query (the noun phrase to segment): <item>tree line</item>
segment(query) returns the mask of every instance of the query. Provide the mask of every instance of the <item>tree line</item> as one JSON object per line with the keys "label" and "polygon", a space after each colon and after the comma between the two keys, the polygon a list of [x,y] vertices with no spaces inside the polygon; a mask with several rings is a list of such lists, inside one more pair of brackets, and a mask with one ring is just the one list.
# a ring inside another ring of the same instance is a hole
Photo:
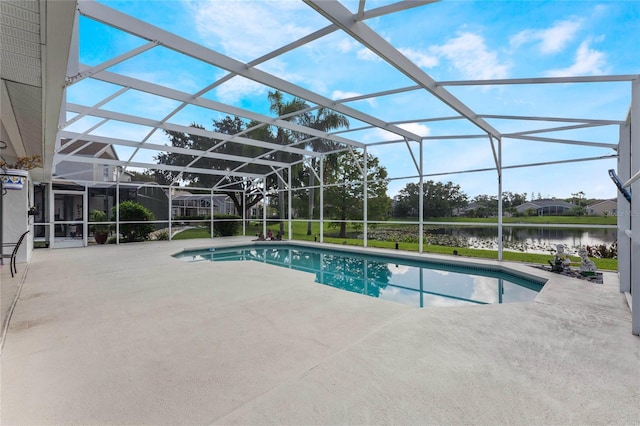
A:
{"label": "tree line", "polygon": [[[207,153],[221,154],[214,158],[206,155],[191,155],[176,151],[160,153],[155,159],[161,165],[189,167],[191,171],[157,170],[151,174],[154,180],[165,185],[179,180],[192,187],[218,188],[218,192],[229,196],[238,212],[243,210],[243,193],[245,197],[244,207],[247,213],[270,193],[276,192],[278,196],[268,199],[278,218],[285,218],[288,204],[285,184],[291,180],[292,187],[297,189],[291,201],[295,211],[309,219],[307,234],[311,235],[312,220],[318,218],[318,206],[317,176],[323,176],[325,215],[335,221],[343,238],[346,234],[346,222],[363,219],[362,207],[364,199],[362,177],[359,170],[364,170],[364,154],[349,150],[335,154],[327,155],[322,163],[314,156],[303,154],[300,150],[311,152],[330,152],[338,146],[333,141],[283,128],[252,121],[244,121],[238,117],[227,116],[220,120],[212,120],[214,133],[257,140],[270,145],[233,142],[235,138],[216,138],[203,135],[204,125],[192,123],[193,132],[165,131],[173,147],[183,149],[192,149]],[[344,116],[326,108],[312,108],[303,100],[297,97],[286,100],[281,92],[275,91],[268,94],[270,109],[280,119],[324,132],[349,127],[349,120]],[[379,164],[378,159],[369,154],[367,158],[368,178],[370,182],[367,187],[368,214],[372,220],[383,219],[388,211],[391,201],[386,194],[388,185],[387,170]],[[231,172],[251,173],[269,176],[263,181],[239,176]],[[197,169],[205,169],[223,172],[218,174],[208,174],[198,173]],[[295,147],[297,150],[282,150],[277,147]],[[284,234],[284,223],[280,221],[280,232]],[[266,160],[281,167],[272,167]]]}
{"label": "tree line", "polygon": [[[192,132],[165,131],[172,146],[179,149],[161,153],[155,158],[159,165],[189,167],[184,171],[158,170],[133,176],[137,180],[152,180],[165,185],[178,181],[192,187],[208,188],[217,187],[217,192],[228,195],[239,213],[244,207],[247,213],[269,194],[277,193],[277,197],[269,197],[270,206],[279,218],[287,218],[288,194],[285,185],[291,180],[293,190],[291,203],[297,217],[308,218],[307,234],[311,235],[312,220],[319,219],[319,205],[318,177],[323,176],[324,195],[324,215],[339,228],[339,237],[345,238],[347,222],[363,220],[364,188],[362,173],[365,162],[364,153],[349,149],[327,155],[321,163],[316,156],[305,155],[301,150],[312,152],[329,152],[339,148],[337,142],[277,126],[227,116],[219,120],[212,120],[212,129],[208,132],[202,124],[191,123]],[[367,153],[367,216],[370,221],[384,220],[390,217],[418,217],[419,183],[408,183],[392,200],[387,194],[389,181],[387,171],[376,156]],[[423,182],[423,213],[426,218],[447,217],[460,214],[462,208],[474,206],[463,213],[468,216],[496,216],[498,211],[498,198],[494,195],[480,195],[470,198],[456,183],[428,181]],[[326,108],[312,108],[303,100],[296,97],[287,100],[280,91],[268,93],[269,109],[280,119],[324,132],[349,128],[348,117]],[[503,209],[508,213],[527,200],[527,194],[503,192]],[[269,175],[263,180],[249,179],[230,172],[239,172]],[[242,143],[241,138],[254,139],[268,144]],[[218,174],[199,174],[198,169],[216,170]],[[205,154],[191,155],[188,150],[197,150]],[[294,147],[298,149],[281,150],[277,147]],[[584,199],[584,193],[578,192],[574,196]],[[280,231],[284,234],[284,223],[280,221]],[[219,154],[215,158],[207,153]]]}

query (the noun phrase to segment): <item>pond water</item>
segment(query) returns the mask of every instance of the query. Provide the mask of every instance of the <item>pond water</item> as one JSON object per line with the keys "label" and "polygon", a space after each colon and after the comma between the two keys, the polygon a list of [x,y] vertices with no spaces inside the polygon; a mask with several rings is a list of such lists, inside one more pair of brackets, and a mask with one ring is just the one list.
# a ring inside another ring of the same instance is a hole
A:
{"label": "pond water", "polygon": [[[523,251],[535,253],[548,253],[559,244],[564,244],[570,251],[575,251],[582,246],[596,246],[603,245],[610,246],[617,241],[617,230],[606,228],[560,228],[538,227],[515,227],[503,227],[503,238],[505,249],[519,251]],[[493,249],[497,249],[497,227],[448,227],[447,228],[429,229],[428,233],[437,236],[449,236],[458,238],[462,244],[471,247]]]}
{"label": "pond water", "polygon": [[[578,228],[569,228],[534,226],[504,226],[503,231],[504,249],[512,251],[547,254],[554,252],[558,244],[563,244],[569,253],[574,254],[580,246],[585,246],[597,247],[603,245],[609,249],[617,242],[617,230],[613,228],[584,227]],[[425,243],[429,244],[459,247],[466,247],[491,250],[498,250],[497,226],[432,225],[425,225]],[[402,228],[387,228],[381,226],[371,229],[368,234],[368,239],[418,243],[418,226],[410,225]],[[357,238],[363,238],[361,233]]]}

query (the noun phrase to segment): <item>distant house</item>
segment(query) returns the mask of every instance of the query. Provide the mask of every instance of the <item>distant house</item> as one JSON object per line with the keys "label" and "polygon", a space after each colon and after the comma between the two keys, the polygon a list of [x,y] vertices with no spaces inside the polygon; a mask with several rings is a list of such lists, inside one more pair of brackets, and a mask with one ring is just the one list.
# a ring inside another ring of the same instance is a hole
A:
{"label": "distant house", "polygon": [[574,208],[574,204],[562,200],[554,199],[540,199],[526,202],[516,207],[516,211],[521,214],[526,214],[531,209],[535,211],[537,216],[544,216],[549,215],[553,216],[557,215],[561,215]]}
{"label": "distant house", "polygon": [[173,217],[205,216],[211,214],[211,203],[213,200],[213,214],[237,214],[234,203],[228,195],[214,195],[213,197],[209,194],[192,194],[185,191],[172,197],[172,213]]}
{"label": "distant house", "polygon": [[471,212],[486,211],[487,207],[484,205],[474,202],[470,202],[467,206],[459,208],[454,209],[453,214],[453,216],[465,216],[470,214]]}
{"label": "distant house", "polygon": [[112,145],[84,140],[77,140],[73,142],[65,139],[61,141],[62,145],[61,149],[56,155],[60,161],[56,166],[55,171],[55,175],[57,179],[63,179],[71,181],[110,182],[115,181],[118,171],[117,167],[110,165],[99,164],[99,162],[91,163],[84,163],[67,161],[66,158],[72,155],[98,159],[113,160],[117,160],[118,157]]}
{"label": "distant house", "polygon": [[613,215],[617,214],[617,202],[613,200],[602,200],[593,203],[585,207],[585,211],[587,215]]}

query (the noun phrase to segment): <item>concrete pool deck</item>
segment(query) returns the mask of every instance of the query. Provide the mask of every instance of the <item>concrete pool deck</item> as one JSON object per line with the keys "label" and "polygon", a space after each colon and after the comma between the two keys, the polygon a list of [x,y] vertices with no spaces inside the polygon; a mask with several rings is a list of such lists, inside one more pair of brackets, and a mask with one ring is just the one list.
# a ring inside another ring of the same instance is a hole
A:
{"label": "concrete pool deck", "polygon": [[[16,287],[22,276],[23,284],[9,325],[1,356],[1,424],[12,424],[508,424],[638,424],[640,420],[640,338],[631,334],[631,315],[614,273],[606,273],[603,286],[550,274],[551,279],[533,303],[419,309],[314,284],[310,274],[254,262],[186,263],[169,257],[184,248],[218,245],[219,239],[99,246],[75,249],[35,250],[30,265],[18,265],[18,277],[11,279],[8,267],[2,268],[2,288]],[[508,264],[529,273],[546,274],[525,265]],[[248,242],[250,238],[233,238],[223,242]]]}

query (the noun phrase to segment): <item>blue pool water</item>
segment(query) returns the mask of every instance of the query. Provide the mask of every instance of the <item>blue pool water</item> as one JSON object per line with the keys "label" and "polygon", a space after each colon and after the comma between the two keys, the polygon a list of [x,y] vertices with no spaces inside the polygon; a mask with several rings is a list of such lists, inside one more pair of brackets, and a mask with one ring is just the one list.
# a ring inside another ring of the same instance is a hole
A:
{"label": "blue pool water", "polygon": [[183,252],[174,256],[186,262],[213,261],[256,261],[315,274],[316,282],[349,291],[383,299],[420,307],[468,305],[532,301],[543,287],[542,283],[504,272],[482,269],[478,267],[460,266],[371,255],[367,254],[293,246],[267,244]]}

